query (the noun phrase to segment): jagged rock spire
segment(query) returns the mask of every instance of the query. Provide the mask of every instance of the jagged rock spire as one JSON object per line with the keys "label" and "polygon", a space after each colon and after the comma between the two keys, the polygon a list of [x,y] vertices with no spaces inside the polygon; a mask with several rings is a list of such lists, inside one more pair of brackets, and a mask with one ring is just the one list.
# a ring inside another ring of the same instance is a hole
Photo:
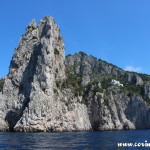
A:
{"label": "jagged rock spire", "polygon": [[[88,130],[91,128],[90,123],[88,119],[87,111],[86,107],[78,103],[75,103],[71,113],[67,111],[72,103],[66,105],[64,101],[68,101],[73,99],[70,89],[60,89],[63,83],[66,78],[65,71],[64,58],[64,45],[62,37],[61,37],[59,28],[52,17],[44,17],[37,26],[35,20],[32,20],[29,24],[26,29],[26,33],[20,39],[18,48],[15,51],[10,65],[8,77],[5,82],[3,90],[3,94],[5,95],[5,105],[7,108],[4,113],[5,119],[9,126],[10,130],[21,131],[59,131],[69,130],[67,131],[76,130]],[[75,117],[77,119],[82,113],[85,117],[80,121],[74,122]]]}
{"label": "jagged rock spire", "polygon": [[62,82],[65,76],[64,65],[64,46],[63,41],[60,34],[58,26],[55,24],[54,20],[50,17],[46,17],[41,20],[39,25],[37,27],[35,20],[32,20],[29,24],[26,29],[26,33],[22,37],[19,43],[18,47],[15,51],[10,66],[10,71],[4,87],[4,92],[7,97],[7,101],[8,109],[10,109],[7,114],[6,118],[9,123],[11,129],[13,128],[22,116],[26,108],[29,107],[29,102],[34,99],[33,93],[37,93],[39,96],[37,101],[42,101],[40,97],[49,96],[49,101],[54,100],[54,89],[56,86],[55,81],[59,81]]}

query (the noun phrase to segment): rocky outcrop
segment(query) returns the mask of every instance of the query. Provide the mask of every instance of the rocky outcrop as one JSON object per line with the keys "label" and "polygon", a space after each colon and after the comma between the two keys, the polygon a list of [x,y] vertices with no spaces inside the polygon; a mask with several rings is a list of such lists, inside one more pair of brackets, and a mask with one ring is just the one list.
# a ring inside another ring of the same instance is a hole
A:
{"label": "rocky outcrop", "polygon": [[131,83],[135,85],[143,85],[143,81],[141,77],[136,74],[128,73],[126,73],[125,76],[126,80]]}
{"label": "rocky outcrop", "polygon": [[77,75],[82,74],[82,85],[86,85],[92,81],[93,79],[100,80],[105,77],[109,76],[117,77],[121,77],[122,79],[135,85],[143,85],[143,81],[141,77],[138,75],[134,73],[127,72],[116,66],[112,64],[105,62],[107,61],[103,61],[100,59],[98,59],[92,56],[89,56],[82,52],[80,52],[73,55],[68,55],[66,58],[65,63],[68,68],[69,68],[71,73]]}
{"label": "rocky outcrop", "polygon": [[[82,102],[85,103],[88,109],[89,116],[92,128],[95,130],[114,130],[135,129],[150,128],[149,123],[149,105],[150,101],[149,96],[150,92],[149,87],[149,78],[147,75],[143,75],[135,73],[127,72],[113,65],[99,59],[99,60],[94,57],[89,56],[82,52],[72,55],[68,55],[66,58],[65,63],[67,67],[70,70],[71,74],[76,76],[76,83],[80,81],[81,85],[77,85],[83,88],[75,88],[80,92],[82,96]],[[118,81],[124,86],[111,85],[111,82],[114,79]]]}
{"label": "rocky outcrop", "polygon": [[9,131],[9,126],[7,122],[5,120],[5,115],[4,115],[6,112],[6,108],[4,98],[5,100],[4,95],[2,95],[1,91],[0,93],[0,131]]}
{"label": "rocky outcrop", "polygon": [[3,92],[6,110],[3,114],[8,125],[10,130],[15,131],[69,131],[90,130],[91,128],[88,115],[86,106],[78,102],[72,95],[70,90],[66,88],[67,89],[59,90],[64,81],[66,77],[65,73],[64,58],[64,44],[58,27],[54,21],[52,17],[46,17],[41,20],[39,25],[36,25],[34,20],[30,23],[26,29],[26,33],[21,37],[18,48],[15,50],[14,55],[11,62],[8,77],[5,81]]}
{"label": "rocky outcrop", "polygon": [[[97,92],[94,96],[94,98],[93,99],[91,94],[90,94],[87,99],[88,101],[88,107],[91,124],[94,130],[109,130],[134,129],[136,128],[133,122],[132,122],[126,117],[125,112],[125,111],[129,102],[131,100],[122,93],[121,94],[119,89],[110,89],[106,92],[108,92],[108,97],[102,93]],[[89,93],[93,93],[92,91]],[[117,93],[119,92],[120,94]]]}
{"label": "rocky outcrop", "polygon": [[150,82],[148,82],[144,85],[143,90],[143,95],[146,97],[150,98]]}
{"label": "rocky outcrop", "polygon": [[146,129],[150,128],[150,108],[144,101],[143,103],[143,99],[141,97],[136,96],[132,97],[132,98],[128,104],[126,109],[125,112],[126,115],[128,119],[132,121],[137,129]]}
{"label": "rocky outcrop", "polygon": [[[87,99],[88,105],[87,103],[90,119],[91,125],[94,130],[122,130],[137,129],[141,129],[150,128],[150,113],[149,108],[142,98],[138,96],[128,97],[123,91],[123,90],[118,87],[112,87],[108,89],[106,94],[97,92],[93,98],[92,94],[89,94]],[[89,93],[93,93],[92,91]]]}
{"label": "rocky outcrop", "polygon": [[[40,22],[38,26],[34,20],[26,27],[26,32],[20,39],[18,48],[15,51],[11,61],[8,74],[0,83],[0,131],[9,131],[34,132],[39,131],[48,132],[79,131],[102,130],[121,130],[150,128],[150,115],[149,111],[150,95],[150,77],[147,75],[143,75],[135,73],[127,72],[113,65],[92,56],[89,56],[82,52],[64,57],[64,45],[63,40],[60,34],[59,28],[52,17],[44,17]],[[119,86],[116,84],[111,84],[112,79],[117,81],[123,86]]]}

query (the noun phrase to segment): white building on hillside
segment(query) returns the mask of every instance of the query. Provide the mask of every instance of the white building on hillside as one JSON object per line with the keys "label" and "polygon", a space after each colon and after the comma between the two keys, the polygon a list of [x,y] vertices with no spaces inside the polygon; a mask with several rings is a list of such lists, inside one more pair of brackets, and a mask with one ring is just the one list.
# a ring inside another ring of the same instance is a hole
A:
{"label": "white building on hillside", "polygon": [[112,79],[111,82],[112,85],[122,86],[123,88],[123,84],[119,83],[121,82],[114,79]]}

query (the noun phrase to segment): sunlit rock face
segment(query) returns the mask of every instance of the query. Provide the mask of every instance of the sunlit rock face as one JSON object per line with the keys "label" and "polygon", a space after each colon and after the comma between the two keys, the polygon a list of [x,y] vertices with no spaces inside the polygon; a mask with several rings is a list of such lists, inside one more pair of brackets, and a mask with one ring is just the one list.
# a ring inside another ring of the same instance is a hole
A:
{"label": "sunlit rock face", "polygon": [[3,90],[3,95],[5,95],[5,105],[7,110],[4,112],[5,119],[9,126],[9,130],[22,131],[67,131],[86,130],[90,130],[91,126],[89,120],[86,106],[79,103],[77,101],[72,95],[71,90],[66,88],[61,89],[61,87],[64,82],[66,78],[65,71],[64,58],[64,45],[63,40],[60,34],[59,28],[52,17],[46,17],[41,20],[38,26],[33,19],[26,29],[26,33],[21,37],[18,48],[15,50],[14,55],[11,62],[8,76],[5,82]]}

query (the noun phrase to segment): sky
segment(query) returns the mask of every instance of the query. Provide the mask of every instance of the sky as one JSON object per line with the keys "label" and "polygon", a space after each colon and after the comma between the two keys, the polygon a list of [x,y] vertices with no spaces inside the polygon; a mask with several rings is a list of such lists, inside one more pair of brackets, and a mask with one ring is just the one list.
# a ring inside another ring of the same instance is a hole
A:
{"label": "sky", "polygon": [[11,60],[14,52],[14,49],[17,48],[19,40],[21,35],[25,33],[25,29],[31,20],[34,19],[39,23],[40,19],[46,16],[52,16],[60,28],[65,44],[65,55],[72,54],[82,51],[88,54],[109,62],[121,68],[126,70],[133,71],[150,74],[149,62],[150,54],[150,18],[149,20],[150,12],[150,0],[81,0],[6,0],[0,2],[0,48],[0,78],[8,74],[9,66]]}

